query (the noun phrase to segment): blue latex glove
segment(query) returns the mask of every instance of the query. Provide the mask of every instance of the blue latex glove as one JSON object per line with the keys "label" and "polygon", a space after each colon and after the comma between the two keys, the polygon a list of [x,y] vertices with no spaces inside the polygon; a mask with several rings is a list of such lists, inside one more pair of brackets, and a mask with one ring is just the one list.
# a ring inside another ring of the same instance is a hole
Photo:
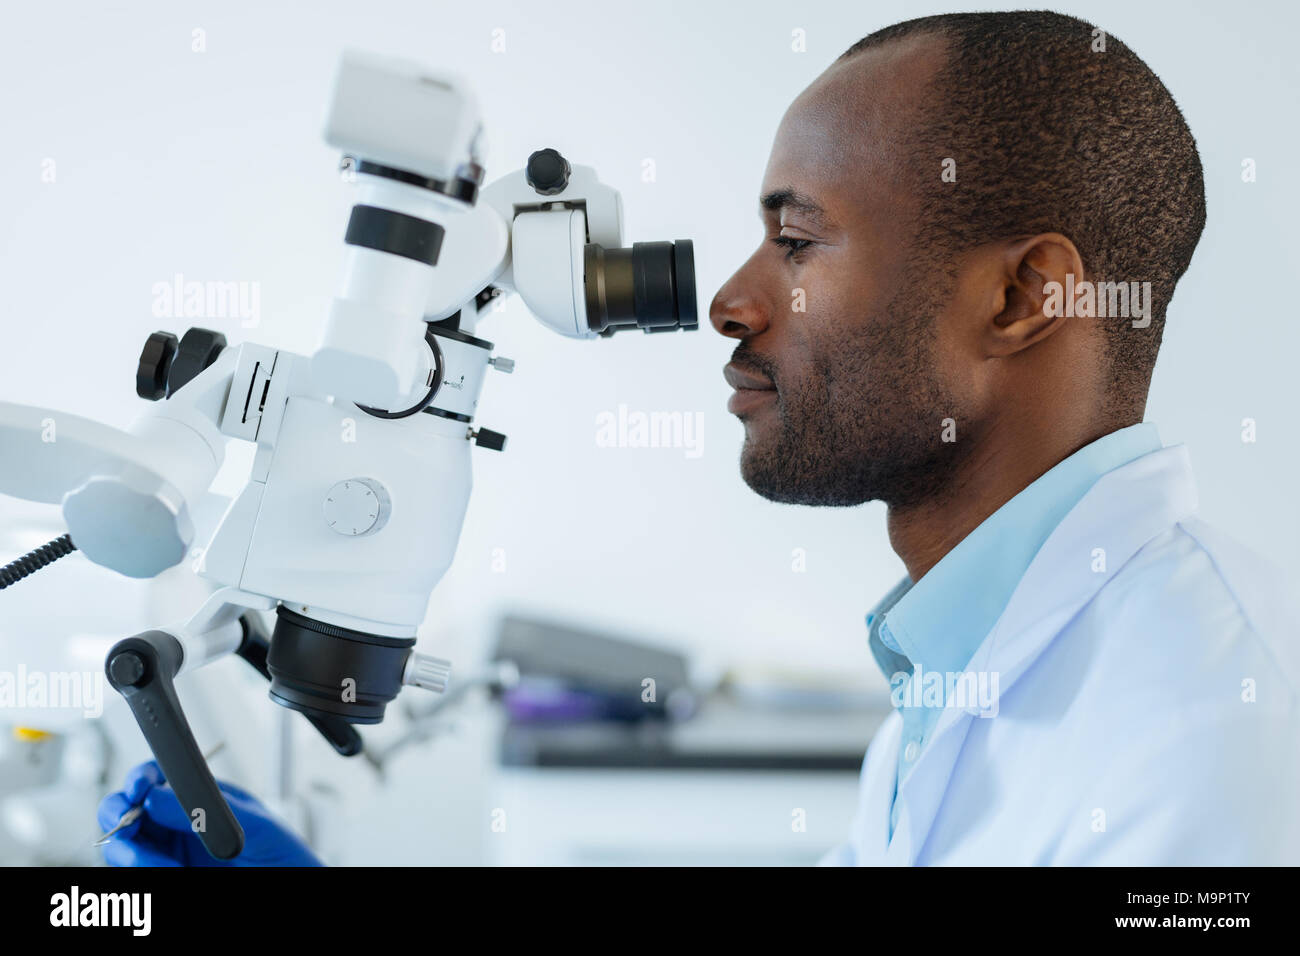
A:
{"label": "blue latex glove", "polygon": [[207,851],[191,828],[191,821],[155,760],[135,766],[128,774],[123,789],[105,797],[98,807],[98,822],[103,831],[111,829],[128,809],[143,802],[145,812],[134,822],[113,836],[103,849],[106,862],[113,866],[319,866],[323,865],[297,836],[281,824],[257,798],[241,789],[221,781],[218,785],[244,831],[245,846],[236,858],[226,861],[215,860]]}

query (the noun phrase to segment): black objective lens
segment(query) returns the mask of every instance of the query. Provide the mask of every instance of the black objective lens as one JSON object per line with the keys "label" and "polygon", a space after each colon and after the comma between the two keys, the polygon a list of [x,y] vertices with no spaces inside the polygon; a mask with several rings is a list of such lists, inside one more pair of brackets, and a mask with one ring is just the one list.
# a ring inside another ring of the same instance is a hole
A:
{"label": "black objective lens", "polygon": [[696,329],[698,325],[692,241],[687,240],[634,243],[631,248],[606,249],[598,244],[586,244],[584,255],[584,276],[586,307],[589,328],[605,336],[621,331],[639,328],[647,332]]}
{"label": "black objective lens", "polygon": [[415,643],[415,638],[395,638],[355,631],[318,621],[279,605],[266,663],[271,676],[270,697],[279,704],[312,716],[341,718],[351,723],[369,724],[382,722],[386,705],[400,692],[405,665]]}

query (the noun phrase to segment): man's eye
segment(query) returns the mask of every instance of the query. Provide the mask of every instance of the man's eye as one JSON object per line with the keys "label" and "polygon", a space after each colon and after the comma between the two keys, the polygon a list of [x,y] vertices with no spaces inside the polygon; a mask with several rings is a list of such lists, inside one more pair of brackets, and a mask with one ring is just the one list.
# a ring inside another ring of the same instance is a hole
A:
{"label": "man's eye", "polygon": [[787,248],[786,258],[791,258],[808,246],[812,244],[812,240],[806,240],[787,236],[779,235],[770,239],[776,245]]}

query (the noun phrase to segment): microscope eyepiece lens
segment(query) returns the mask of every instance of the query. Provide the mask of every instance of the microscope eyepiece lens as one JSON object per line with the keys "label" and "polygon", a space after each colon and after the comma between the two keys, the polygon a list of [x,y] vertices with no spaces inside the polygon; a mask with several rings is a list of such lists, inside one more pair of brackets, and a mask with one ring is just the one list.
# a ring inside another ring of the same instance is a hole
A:
{"label": "microscope eyepiece lens", "polygon": [[606,336],[614,332],[639,328],[647,332],[696,329],[698,324],[692,242],[688,240],[634,243],[631,248],[606,249],[594,242],[585,247],[584,278],[588,325],[591,330]]}

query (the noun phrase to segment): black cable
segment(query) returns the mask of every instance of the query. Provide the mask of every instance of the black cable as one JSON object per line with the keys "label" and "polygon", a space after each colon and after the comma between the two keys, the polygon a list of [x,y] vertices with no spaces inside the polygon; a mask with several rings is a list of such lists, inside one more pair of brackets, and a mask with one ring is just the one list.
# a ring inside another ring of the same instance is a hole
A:
{"label": "black cable", "polygon": [[429,389],[421,402],[407,409],[394,412],[375,408],[356,403],[356,407],[370,415],[384,419],[398,419],[408,417],[423,410],[430,404],[442,383],[444,372],[444,361],[443,354],[433,331],[433,323],[427,323],[425,339],[433,354],[434,364],[434,377]]}
{"label": "black cable", "polygon": [[0,590],[7,587],[75,550],[77,546],[72,543],[69,533],[64,535],[26,554],[0,569]]}

